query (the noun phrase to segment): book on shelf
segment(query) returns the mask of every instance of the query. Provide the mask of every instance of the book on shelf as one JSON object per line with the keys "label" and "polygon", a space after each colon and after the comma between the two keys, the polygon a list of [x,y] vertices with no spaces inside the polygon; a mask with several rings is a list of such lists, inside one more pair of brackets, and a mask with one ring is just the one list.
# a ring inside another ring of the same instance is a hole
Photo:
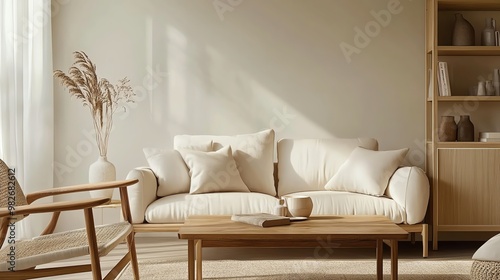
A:
{"label": "book on shelf", "polygon": [[451,90],[447,62],[443,62],[441,61],[439,62],[438,63],[438,83],[439,95],[442,96],[451,96]]}
{"label": "book on shelf", "polygon": [[500,31],[495,31],[495,44],[496,46],[500,46]]}
{"label": "book on shelf", "polygon": [[271,214],[265,213],[256,213],[254,214],[236,214],[232,215],[231,220],[233,221],[245,223],[262,227],[270,227],[275,226],[290,225],[290,217],[279,216]]}

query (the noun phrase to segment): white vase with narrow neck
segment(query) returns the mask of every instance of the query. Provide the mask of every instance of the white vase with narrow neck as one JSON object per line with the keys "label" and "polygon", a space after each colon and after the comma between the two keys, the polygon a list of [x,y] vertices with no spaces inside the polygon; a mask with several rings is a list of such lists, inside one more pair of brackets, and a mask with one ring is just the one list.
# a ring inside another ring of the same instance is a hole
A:
{"label": "white vase with narrow neck", "polygon": [[[111,181],[116,181],[116,171],[115,167],[112,163],[108,161],[106,156],[100,156],[97,161],[91,164],[89,168],[89,183],[97,183]],[[100,198],[104,197],[112,199],[114,189],[105,189],[103,190],[96,190],[90,191],[90,196],[93,198]]]}

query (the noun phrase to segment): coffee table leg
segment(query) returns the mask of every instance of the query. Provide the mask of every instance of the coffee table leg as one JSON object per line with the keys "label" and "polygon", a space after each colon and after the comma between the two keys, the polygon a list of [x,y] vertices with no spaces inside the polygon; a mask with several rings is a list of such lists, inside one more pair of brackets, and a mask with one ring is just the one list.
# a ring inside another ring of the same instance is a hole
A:
{"label": "coffee table leg", "polygon": [[188,242],[188,279],[190,280],[194,280],[194,273],[195,263],[194,265],[195,259],[194,244],[194,240],[189,239]]}
{"label": "coffee table leg", "polygon": [[377,278],[378,280],[382,280],[383,278],[383,240],[381,239],[377,239],[376,244],[376,255],[377,273]]}
{"label": "coffee table leg", "polygon": [[391,240],[391,280],[397,280],[398,278],[398,241],[396,240]]}
{"label": "coffee table leg", "polygon": [[202,240],[197,240],[195,244],[196,250],[196,279],[198,280],[202,280]]}

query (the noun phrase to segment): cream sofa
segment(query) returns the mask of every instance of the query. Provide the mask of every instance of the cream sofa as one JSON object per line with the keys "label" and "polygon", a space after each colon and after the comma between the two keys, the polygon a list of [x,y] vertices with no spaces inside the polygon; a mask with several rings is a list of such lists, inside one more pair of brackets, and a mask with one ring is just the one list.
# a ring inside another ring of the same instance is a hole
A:
{"label": "cream sofa", "polygon": [[423,223],[429,199],[429,182],[423,171],[419,167],[398,165],[401,158],[391,162],[387,157],[394,159],[394,153],[405,156],[406,151],[377,151],[379,145],[375,139],[366,138],[344,139],[281,139],[276,144],[274,130],[265,130],[257,133],[231,136],[191,135],[175,135],[173,149],[143,149],[150,166],[135,168],[129,172],[127,179],[139,179],[138,183],[128,189],[132,218],[136,231],[175,231],[189,215],[226,215],[247,213],[272,212],[280,196],[294,194],[311,196],[314,205],[312,215],[384,215],[411,233],[421,233],[424,247],[424,257],[427,256],[427,225]]}

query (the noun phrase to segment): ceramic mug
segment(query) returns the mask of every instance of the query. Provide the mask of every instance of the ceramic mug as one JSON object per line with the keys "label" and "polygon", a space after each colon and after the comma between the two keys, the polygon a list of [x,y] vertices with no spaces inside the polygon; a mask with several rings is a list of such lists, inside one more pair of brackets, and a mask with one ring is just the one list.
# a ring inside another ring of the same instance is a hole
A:
{"label": "ceramic mug", "polygon": [[285,200],[288,211],[291,217],[309,217],[311,214],[313,208],[313,204],[312,200],[309,196],[297,195],[287,195],[283,196]]}

